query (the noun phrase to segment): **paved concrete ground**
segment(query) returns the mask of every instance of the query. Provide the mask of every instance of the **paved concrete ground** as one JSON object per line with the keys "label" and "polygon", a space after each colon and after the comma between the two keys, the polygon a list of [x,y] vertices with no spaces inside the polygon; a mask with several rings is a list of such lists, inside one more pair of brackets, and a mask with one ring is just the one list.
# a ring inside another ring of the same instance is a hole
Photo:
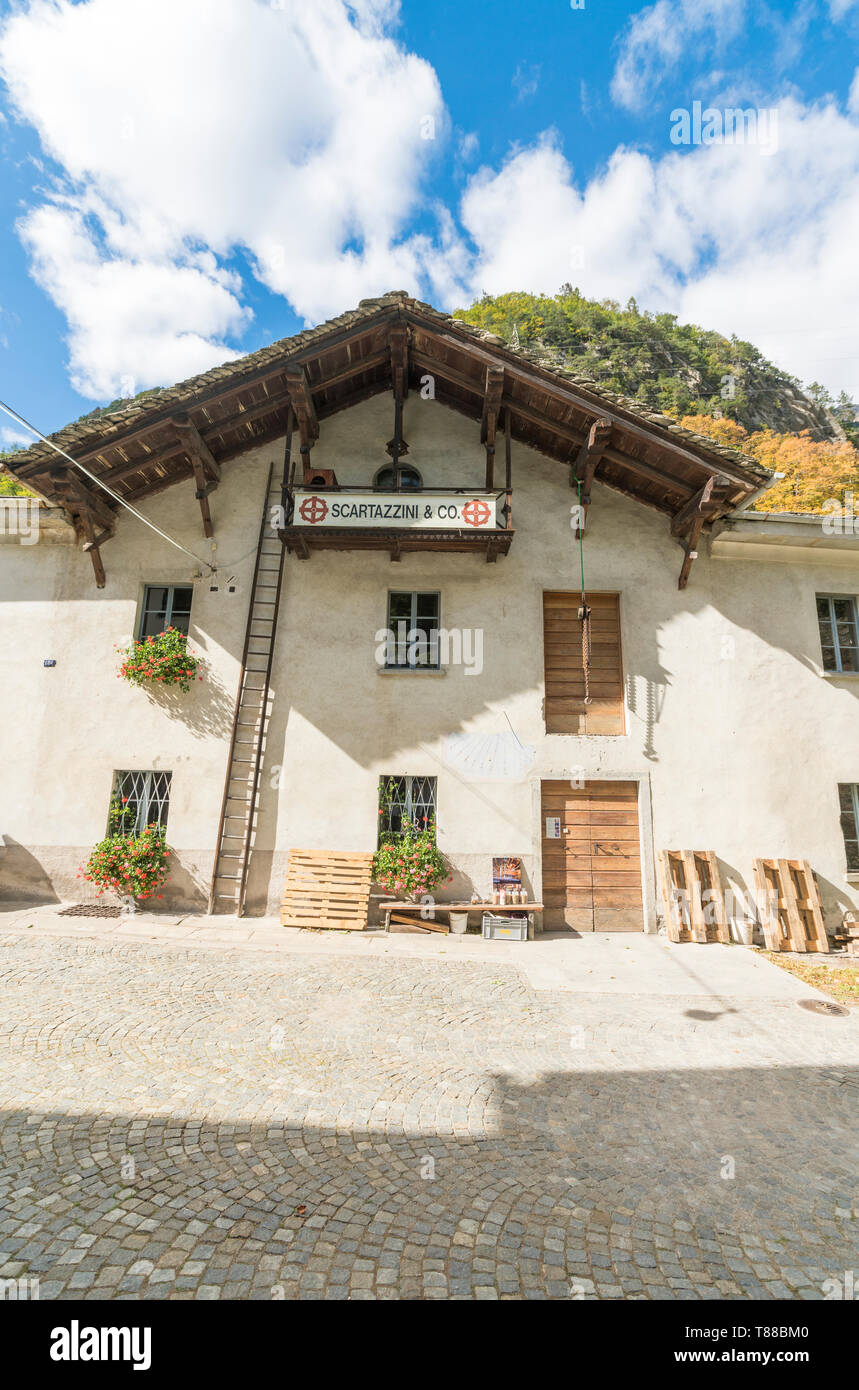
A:
{"label": "paved concrete ground", "polygon": [[859,1207],[855,1183],[859,1018],[815,1016],[798,1006],[815,991],[740,947],[673,946],[661,939],[625,936],[501,943],[433,937],[286,933],[268,923],[143,918],[121,925],[26,909],[0,916],[0,1278],[39,1278],[41,1297],[199,1298],[822,1297],[824,1281],[856,1268]]}

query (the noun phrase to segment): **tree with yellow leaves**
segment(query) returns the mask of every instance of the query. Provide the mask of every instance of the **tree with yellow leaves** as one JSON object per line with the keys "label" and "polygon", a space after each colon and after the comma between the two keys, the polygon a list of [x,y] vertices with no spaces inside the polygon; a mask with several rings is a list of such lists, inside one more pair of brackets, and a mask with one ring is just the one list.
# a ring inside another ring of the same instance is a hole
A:
{"label": "tree with yellow leaves", "polygon": [[780,434],[768,429],[749,434],[737,421],[706,415],[685,416],[681,422],[683,426],[741,451],[771,471],[785,475],[756,501],[755,510],[806,513],[824,513],[826,503],[835,499],[843,506],[846,493],[853,491],[859,499],[859,451],[851,443],[838,441],[815,441],[807,430],[797,434]]}

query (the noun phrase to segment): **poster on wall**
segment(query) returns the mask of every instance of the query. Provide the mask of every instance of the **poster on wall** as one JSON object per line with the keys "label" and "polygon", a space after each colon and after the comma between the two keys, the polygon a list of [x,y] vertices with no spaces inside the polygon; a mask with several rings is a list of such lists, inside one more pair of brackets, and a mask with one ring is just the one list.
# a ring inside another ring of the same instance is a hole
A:
{"label": "poster on wall", "polygon": [[517,857],[494,857],[493,862],[493,890],[508,889],[522,889],[522,872],[521,859]]}

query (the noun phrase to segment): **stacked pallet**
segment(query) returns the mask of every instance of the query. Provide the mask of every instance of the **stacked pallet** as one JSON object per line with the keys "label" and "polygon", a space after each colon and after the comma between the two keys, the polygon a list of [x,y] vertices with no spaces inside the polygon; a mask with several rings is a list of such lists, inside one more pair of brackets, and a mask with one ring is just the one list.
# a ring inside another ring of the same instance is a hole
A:
{"label": "stacked pallet", "polygon": [[712,851],[667,851],[660,851],[658,855],[668,939],[679,943],[692,941],[704,944],[710,942],[730,943],[731,938],[715,855]]}
{"label": "stacked pallet", "polygon": [[291,849],[281,908],[281,922],[282,926],[344,930],[365,930],[368,922],[373,857],[372,853]]}
{"label": "stacked pallet", "polygon": [[829,944],[825,928],[817,885],[808,861],[780,859],[755,859],[754,866],[764,937],[767,948],[774,951],[829,952]]}

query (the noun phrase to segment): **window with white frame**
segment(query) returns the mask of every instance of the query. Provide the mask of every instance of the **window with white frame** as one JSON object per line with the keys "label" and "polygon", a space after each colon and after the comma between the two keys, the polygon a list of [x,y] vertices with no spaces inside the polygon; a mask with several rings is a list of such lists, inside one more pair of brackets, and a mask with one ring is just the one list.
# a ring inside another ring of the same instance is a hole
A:
{"label": "window with white frame", "polygon": [[436,813],[436,793],[437,779],[433,777],[390,775],[380,778],[379,791],[379,843],[385,836],[397,835],[410,824],[421,830],[435,825]]}
{"label": "window with white frame", "polygon": [[168,771],[123,770],[116,773],[112,805],[116,808],[118,822],[117,829],[121,834],[138,835],[148,826],[154,824],[166,829],[172,773]]}
{"label": "window with white frame", "polygon": [[817,610],[820,633],[824,671],[854,673],[859,672],[859,626],[856,597],[847,595],[817,595]]}
{"label": "window with white frame", "polygon": [[859,873],[859,784],[839,784],[839,794],[842,832],[844,838],[848,872]]}
{"label": "window with white frame", "polygon": [[139,634],[141,640],[149,636],[156,636],[171,626],[187,635],[189,631],[191,606],[193,591],[192,586],[160,585],[146,585],[144,595]]}
{"label": "window with white frame", "polygon": [[390,591],[388,597],[388,643],[385,666],[390,669],[439,669],[440,594],[435,592]]}

